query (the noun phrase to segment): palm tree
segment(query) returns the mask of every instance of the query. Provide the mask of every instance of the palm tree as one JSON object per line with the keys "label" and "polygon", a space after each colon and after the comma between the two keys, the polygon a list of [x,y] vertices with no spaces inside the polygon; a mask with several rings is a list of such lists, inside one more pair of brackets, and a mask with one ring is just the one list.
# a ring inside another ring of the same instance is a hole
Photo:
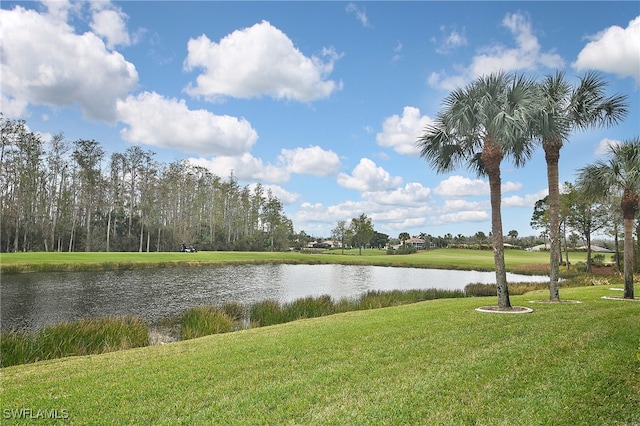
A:
{"label": "palm tree", "polygon": [[437,115],[435,123],[425,129],[425,134],[419,139],[418,144],[421,148],[421,154],[438,173],[449,172],[463,165],[483,176],[488,176],[489,180],[492,217],[492,228],[493,246],[499,309],[511,309],[506,277],[501,209],[501,175],[500,166],[504,157],[510,157],[517,166],[521,166],[530,158],[533,148],[533,142],[528,129],[534,104],[534,84],[532,80],[519,76],[501,72],[480,77],[465,87],[456,89],[445,98],[444,107]]}
{"label": "palm tree", "polygon": [[624,235],[624,298],[634,299],[633,275],[634,267],[633,228],[636,215],[640,208],[640,138],[636,138],[618,145],[612,145],[609,149],[609,161],[600,160],[579,170],[577,183],[588,193],[595,197],[605,197],[611,190],[622,194],[620,205],[623,217]]}
{"label": "palm tree", "polygon": [[550,218],[550,301],[559,301],[558,277],[561,254],[559,213],[560,198],[558,168],[561,148],[574,129],[584,129],[595,126],[610,126],[622,120],[627,114],[626,96],[618,95],[607,97],[605,93],[607,83],[600,75],[590,71],[580,78],[580,82],[575,88],[566,79],[564,73],[559,72],[548,76],[538,85],[540,108],[533,122],[534,132],[542,141],[547,166]]}

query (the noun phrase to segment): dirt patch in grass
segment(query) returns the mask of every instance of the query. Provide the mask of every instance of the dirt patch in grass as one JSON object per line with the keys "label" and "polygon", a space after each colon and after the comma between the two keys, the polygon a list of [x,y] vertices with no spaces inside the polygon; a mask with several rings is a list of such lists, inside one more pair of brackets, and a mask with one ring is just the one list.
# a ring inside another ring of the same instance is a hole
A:
{"label": "dirt patch in grass", "polygon": [[591,270],[592,268],[592,274],[597,275],[608,276],[615,275],[616,272],[613,267],[609,266],[596,266],[592,265]]}
{"label": "dirt patch in grass", "polygon": [[523,264],[513,268],[514,270],[521,271],[543,274],[548,274],[550,269],[548,264]]}

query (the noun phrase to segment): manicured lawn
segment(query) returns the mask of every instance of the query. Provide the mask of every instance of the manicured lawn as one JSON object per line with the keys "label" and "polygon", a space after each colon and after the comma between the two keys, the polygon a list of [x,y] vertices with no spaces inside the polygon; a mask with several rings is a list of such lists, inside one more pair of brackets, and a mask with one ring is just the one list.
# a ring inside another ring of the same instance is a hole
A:
{"label": "manicured lawn", "polygon": [[617,295],[606,286],[561,289],[564,298],[581,300],[580,304],[529,303],[547,297],[546,291],[511,298],[514,304],[534,307],[534,313],[517,315],[478,313],[475,307],[495,304],[494,298],[445,299],[391,308],[347,313],[158,346],[91,356],[67,358],[1,369],[1,400],[4,424],[11,423],[12,411],[34,416],[40,410],[59,410],[70,424],[218,424],[257,425],[306,424],[573,425],[637,425],[640,421],[640,363],[636,356],[640,342],[640,302],[603,300],[602,295]]}
{"label": "manicured lawn", "polygon": [[[426,267],[493,270],[493,253],[489,251],[458,249],[442,249],[438,250],[422,251],[412,255],[388,255],[382,250],[362,250],[362,256],[358,255],[358,250],[346,250],[344,256],[339,249],[314,254],[295,252],[208,252],[186,253],[175,252],[145,253],[132,252],[90,253],[47,253],[43,252],[25,253],[4,253],[0,255],[0,271],[5,272],[56,271],[123,269],[145,267],[166,267],[182,265],[212,265],[224,263],[267,263],[271,262],[292,263],[340,263],[419,267]],[[523,266],[549,263],[549,253],[533,253],[520,250],[506,250],[505,255],[507,268],[516,269]],[[571,262],[585,261],[585,253],[576,253],[571,255]]]}

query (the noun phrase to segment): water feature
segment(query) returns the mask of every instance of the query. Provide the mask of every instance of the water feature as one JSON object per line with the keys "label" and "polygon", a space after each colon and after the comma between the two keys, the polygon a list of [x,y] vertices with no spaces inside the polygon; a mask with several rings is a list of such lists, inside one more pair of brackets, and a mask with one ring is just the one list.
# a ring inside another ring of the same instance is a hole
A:
{"label": "water feature", "polygon": [[[188,308],[203,305],[216,305],[233,301],[249,304],[268,299],[285,302],[308,296],[329,295],[335,299],[357,296],[369,290],[420,289],[463,289],[468,283],[495,283],[494,272],[460,271],[408,268],[343,265],[230,265],[211,267],[189,267],[96,272],[4,274],[0,289],[1,330],[35,330],[47,325],[90,317],[135,315],[151,323],[172,315],[178,315]],[[508,274],[509,282],[546,282],[549,277]]]}

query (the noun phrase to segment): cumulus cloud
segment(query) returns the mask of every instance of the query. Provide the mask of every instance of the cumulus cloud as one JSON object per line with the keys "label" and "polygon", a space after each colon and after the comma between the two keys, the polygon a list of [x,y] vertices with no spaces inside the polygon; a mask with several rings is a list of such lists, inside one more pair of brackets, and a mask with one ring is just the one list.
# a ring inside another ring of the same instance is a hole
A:
{"label": "cumulus cloud", "polygon": [[353,189],[363,192],[368,191],[381,191],[397,187],[402,184],[402,178],[392,176],[385,170],[381,167],[379,167],[371,160],[367,158],[362,158],[359,163],[354,169],[350,175],[344,173],[340,173],[337,180],[338,184],[346,188]]}
{"label": "cumulus cloud", "polygon": [[[280,186],[267,184],[262,186],[265,192],[269,191],[275,197],[285,206],[290,205],[296,202],[300,198],[300,194],[294,193],[286,190]],[[248,186],[252,191],[256,188],[256,184],[252,184]]]}
{"label": "cumulus cloud", "polygon": [[386,191],[365,192],[361,195],[364,199],[374,201],[381,205],[392,205],[413,206],[426,204],[431,202],[431,188],[425,187],[421,184],[416,182],[411,182],[402,187]]}
{"label": "cumulus cloud", "polygon": [[282,149],[276,164],[266,163],[247,152],[240,155],[220,155],[210,159],[202,158],[192,158],[188,161],[206,168],[218,175],[227,175],[232,171],[239,180],[256,180],[264,182],[275,182],[280,183],[289,181],[292,174],[304,174],[318,176],[331,176],[336,174],[340,165],[339,157],[332,151],[328,151],[316,146],[306,148]]}
{"label": "cumulus cloud", "polygon": [[490,219],[488,212],[485,210],[479,211],[462,211],[451,213],[444,214],[439,216],[434,219],[434,224],[456,223],[463,222],[484,222]]}
{"label": "cumulus cloud", "polygon": [[330,150],[325,150],[318,146],[311,146],[307,148],[282,149],[279,158],[279,162],[289,173],[306,174],[317,176],[327,176],[334,175],[338,172],[340,165],[340,160],[337,154]]}
{"label": "cumulus cloud", "polygon": [[[131,40],[126,25],[127,15],[123,13],[120,9],[115,8],[103,9],[101,8],[94,11],[92,15],[93,20],[90,24],[92,31],[106,40],[106,44],[109,49],[112,49],[119,45],[127,46],[131,44]],[[91,5],[95,7],[101,7],[110,6],[109,3],[98,2]]]}
{"label": "cumulus cloud", "polygon": [[[127,61],[120,53],[110,50],[113,40],[107,46],[99,35],[93,32],[78,34],[66,23],[68,4],[58,5],[54,2],[49,2],[49,13],[42,13],[17,6],[10,10],[0,10],[0,20],[2,24],[2,45],[1,66],[3,101],[8,101],[12,111],[25,114],[28,103],[60,107],[79,104],[85,117],[114,123],[116,117],[116,100],[125,96],[138,85],[138,74],[133,64]],[[108,25],[104,23],[95,25],[106,32]],[[111,32],[111,36],[125,31],[121,28]]]}
{"label": "cumulus cloud", "polygon": [[329,235],[331,231],[339,220],[345,220],[348,224],[352,218],[358,216],[364,212],[372,221],[375,229],[383,232],[390,233],[390,237],[395,237],[400,232],[425,225],[431,213],[429,206],[411,207],[401,206],[391,209],[387,206],[382,206],[368,200],[366,201],[346,201],[333,205],[326,206],[321,203],[302,203],[300,207],[292,216],[294,222],[307,231],[317,232],[318,235]]}
{"label": "cumulus cloud", "polygon": [[190,110],[184,100],[167,99],[154,92],[144,92],[136,96],[129,96],[125,100],[117,102],[118,119],[129,126],[121,131],[122,138],[128,142],[150,145],[204,155],[212,154],[229,155],[239,154],[249,151],[259,136],[247,120],[225,115],[215,115],[205,110]]}
{"label": "cumulus cloud", "polygon": [[223,155],[214,157],[210,159],[202,158],[189,158],[188,161],[193,164],[206,168],[216,175],[221,176],[227,176],[232,172],[239,180],[248,181],[275,182],[279,183],[288,181],[291,178],[289,172],[274,165],[270,164],[266,164],[260,159],[253,156],[249,153],[245,153],[237,156],[227,156]]}
{"label": "cumulus cloud", "polygon": [[[455,176],[444,181],[436,188],[432,190],[415,181],[384,190],[362,191],[362,200],[350,200],[331,205],[303,202],[292,215],[295,224],[307,231],[315,230],[318,235],[328,235],[339,219],[348,221],[364,212],[372,219],[375,229],[393,236],[397,233],[413,229],[456,223],[469,223],[490,222],[491,205],[486,196],[489,192],[488,182]],[[503,198],[503,207],[532,207],[536,201],[546,196],[546,189],[532,194]],[[507,181],[503,186],[503,192],[519,191],[523,188],[521,184]],[[444,203],[438,203],[431,198],[432,193],[445,196]],[[369,161],[363,161],[366,170],[376,169]],[[444,187],[448,187],[454,191],[445,191]],[[366,185],[359,183],[358,189]],[[479,195],[484,199],[476,199]]]}
{"label": "cumulus cloud", "polygon": [[382,132],[377,134],[376,139],[377,143],[381,146],[390,147],[398,153],[408,155],[420,155],[420,149],[417,145],[417,141],[424,131],[425,127],[432,122],[431,118],[425,115],[421,115],[419,108],[409,106],[405,106],[403,110],[402,116],[394,115],[385,119],[382,125]]}
{"label": "cumulus cloud", "polygon": [[489,186],[488,182],[478,179],[471,179],[457,175],[456,176],[452,176],[440,182],[438,186],[432,191],[436,194],[444,198],[456,198],[470,196],[486,195],[489,194]]}
{"label": "cumulus cloud", "polygon": [[542,199],[548,195],[548,189],[544,189],[532,194],[527,194],[523,196],[517,195],[512,196],[503,198],[502,205],[504,208],[515,207],[533,208],[536,202]]}
{"label": "cumulus cloud", "polygon": [[467,211],[477,211],[490,209],[490,201],[470,201],[463,199],[449,199],[444,201],[443,210],[448,212]]}
{"label": "cumulus cloud", "polygon": [[[491,194],[488,181],[477,179],[472,179],[458,175],[454,175],[440,182],[433,192],[443,198],[448,199],[453,199],[463,197],[483,196]],[[522,187],[522,183],[507,181],[502,183],[501,191],[504,193],[519,191]]]}
{"label": "cumulus cloud", "polygon": [[636,85],[640,85],[640,15],[629,22],[627,27],[612,26],[590,37],[590,40],[578,55],[577,60],[572,64],[573,68],[579,71],[593,69],[615,74],[621,77],[632,77],[635,81]]}
{"label": "cumulus cloud", "polygon": [[609,153],[610,147],[615,146],[622,144],[622,142],[618,140],[616,140],[605,138],[600,141],[598,146],[595,151],[594,155],[597,157],[605,155]]}
{"label": "cumulus cloud", "polygon": [[283,32],[265,20],[248,28],[232,32],[217,43],[212,41],[204,34],[194,39],[190,39],[187,46],[188,55],[184,63],[185,70],[200,69],[204,72],[197,76],[195,84],[191,83],[184,89],[188,94],[214,100],[226,97],[247,98],[259,97],[265,95],[275,98],[307,102],[327,97],[341,88],[341,83],[326,78],[332,72],[335,61],[340,57],[333,48],[324,48],[319,56],[306,57]]}
{"label": "cumulus cloud", "polygon": [[434,72],[427,78],[430,86],[451,90],[462,85],[476,77],[500,70],[509,71],[536,70],[540,68],[554,69],[564,67],[564,62],[561,56],[555,53],[543,51],[534,33],[529,19],[520,13],[507,13],[500,24],[514,36],[515,46],[509,47],[498,43],[481,47],[468,66],[456,66],[456,75],[449,75],[445,72]]}

